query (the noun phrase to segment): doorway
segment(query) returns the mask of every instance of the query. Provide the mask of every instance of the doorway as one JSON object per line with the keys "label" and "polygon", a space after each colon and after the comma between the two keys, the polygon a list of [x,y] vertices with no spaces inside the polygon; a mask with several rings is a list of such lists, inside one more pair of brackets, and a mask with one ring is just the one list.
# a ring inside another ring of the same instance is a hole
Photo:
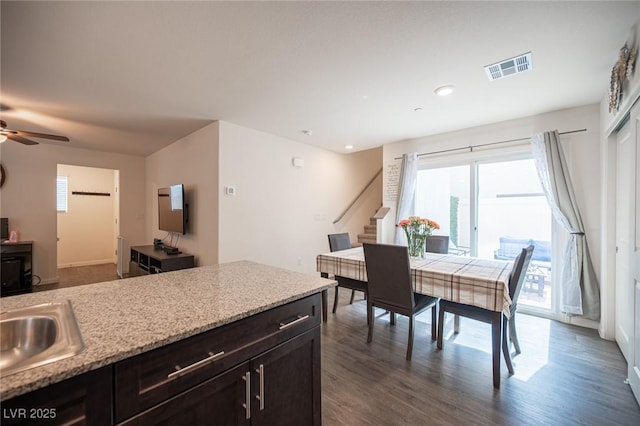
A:
{"label": "doorway", "polygon": [[57,199],[58,203],[57,224],[57,268],[64,268],[93,265],[112,264],[117,264],[117,237],[119,233],[119,174],[118,170],[60,164],[57,167]]}

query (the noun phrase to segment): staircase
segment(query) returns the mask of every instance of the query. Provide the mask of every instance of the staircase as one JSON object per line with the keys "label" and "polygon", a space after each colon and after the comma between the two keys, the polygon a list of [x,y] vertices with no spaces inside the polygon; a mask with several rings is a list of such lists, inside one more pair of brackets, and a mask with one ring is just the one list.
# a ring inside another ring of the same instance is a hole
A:
{"label": "staircase", "polygon": [[377,243],[377,219],[371,216],[370,220],[370,224],[364,226],[364,233],[359,233],[357,236],[357,245],[361,245],[363,243],[373,243],[373,244]]}
{"label": "staircase", "polygon": [[356,246],[359,246],[363,243],[370,243],[374,244],[378,242],[377,239],[377,221],[384,218],[390,209],[387,207],[380,207],[373,217],[370,218],[370,223],[364,226],[364,233],[357,235],[357,242]]}

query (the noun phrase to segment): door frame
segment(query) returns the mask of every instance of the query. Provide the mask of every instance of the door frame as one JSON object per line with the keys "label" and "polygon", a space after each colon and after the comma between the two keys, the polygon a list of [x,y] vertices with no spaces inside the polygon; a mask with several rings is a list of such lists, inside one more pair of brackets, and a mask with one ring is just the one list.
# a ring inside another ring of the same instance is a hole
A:
{"label": "door frame", "polygon": [[[640,113],[640,84],[629,93],[628,100],[620,110],[612,117],[607,111],[605,103],[601,103],[601,123],[602,133],[600,154],[601,158],[602,177],[601,184],[602,195],[601,214],[601,239],[602,243],[601,260],[601,306],[602,312],[599,329],[599,333],[602,338],[615,341],[616,265],[616,189],[617,141],[618,132],[624,125],[628,116],[637,118]],[[638,345],[640,327],[636,327],[634,335],[630,337],[629,352],[628,381],[636,399],[640,404],[640,373],[634,370],[633,360],[637,359],[639,355],[635,353],[635,349]],[[640,300],[636,300],[634,304],[636,312],[634,322],[638,325],[640,313]],[[640,290],[637,285],[634,291],[635,296],[640,299]],[[636,204],[640,196],[640,184],[636,189]],[[637,164],[640,163],[640,149],[637,149]],[[640,270],[635,272],[640,275]]]}

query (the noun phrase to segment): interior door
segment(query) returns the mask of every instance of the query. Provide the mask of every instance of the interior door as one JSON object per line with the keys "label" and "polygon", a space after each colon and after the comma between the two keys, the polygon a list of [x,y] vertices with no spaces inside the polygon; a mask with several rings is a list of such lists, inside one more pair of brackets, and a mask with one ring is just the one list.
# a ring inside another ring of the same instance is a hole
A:
{"label": "interior door", "polygon": [[632,167],[636,178],[631,182],[635,182],[635,191],[633,194],[632,224],[633,230],[632,235],[634,235],[632,241],[633,245],[631,253],[631,260],[630,264],[635,266],[631,271],[634,291],[631,295],[634,300],[633,322],[634,326],[634,332],[630,346],[629,369],[628,373],[630,384],[637,401],[640,403],[640,204],[640,172],[637,170],[640,165],[640,103],[636,102],[635,108],[632,108],[630,122],[631,134],[630,139],[633,140],[633,144],[635,148],[635,163]]}
{"label": "interior door", "polygon": [[631,122],[627,122],[617,135],[616,192],[616,283],[615,336],[616,340],[625,358],[630,362],[630,344],[633,333],[633,318],[634,306],[633,289],[630,268],[630,251],[632,235],[632,202],[634,175],[635,150],[631,136]]}

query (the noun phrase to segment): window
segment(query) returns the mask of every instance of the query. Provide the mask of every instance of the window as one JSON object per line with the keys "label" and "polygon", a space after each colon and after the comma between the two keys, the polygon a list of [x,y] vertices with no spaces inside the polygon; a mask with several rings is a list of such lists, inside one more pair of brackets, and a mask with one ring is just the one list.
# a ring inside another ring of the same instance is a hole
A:
{"label": "window", "polygon": [[441,227],[439,231],[433,233],[437,235],[449,235],[450,239],[449,248],[450,253],[468,255],[471,247],[470,212],[470,165],[425,169],[418,171],[418,178],[416,200],[416,214],[437,221]]}
{"label": "window", "polygon": [[457,161],[448,159],[449,164],[435,160],[423,161],[418,173],[416,197],[416,214],[437,221],[442,228],[433,234],[450,235],[450,254],[469,255],[485,258],[512,260],[523,246],[534,244],[534,254],[518,301],[527,311],[545,314],[552,310],[552,272],[551,255],[553,219],[538,178],[534,163],[528,153],[503,154],[482,156],[475,153],[474,157],[468,156]]}
{"label": "window", "polygon": [[68,176],[57,176],[56,185],[56,194],[57,212],[68,212]]}
{"label": "window", "polygon": [[551,309],[551,261],[552,215],[538,177],[533,159],[522,159],[478,164],[477,179],[478,184],[477,211],[477,250],[479,257],[513,260],[522,247],[533,243],[534,250],[529,269],[519,299],[519,305],[527,305],[548,310]]}

